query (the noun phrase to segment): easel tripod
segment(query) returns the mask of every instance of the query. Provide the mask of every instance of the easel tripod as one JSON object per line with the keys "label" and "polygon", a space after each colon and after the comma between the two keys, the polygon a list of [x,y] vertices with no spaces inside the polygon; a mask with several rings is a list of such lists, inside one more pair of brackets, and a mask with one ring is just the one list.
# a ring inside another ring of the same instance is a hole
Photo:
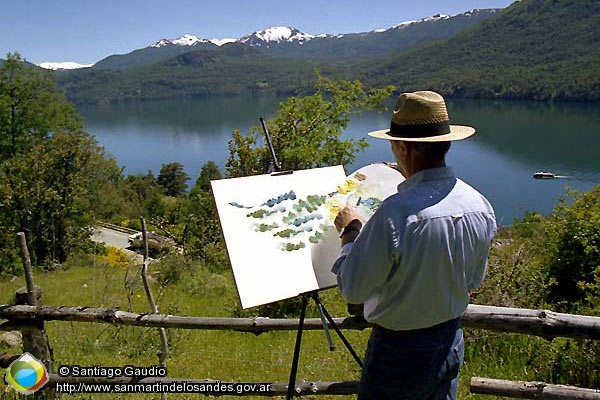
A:
{"label": "easel tripod", "polygon": [[317,291],[302,294],[302,305],[296,339],[292,363],[288,385],[287,400],[292,399],[295,389],[296,379],[300,352],[304,323],[309,298],[313,299],[319,310],[324,329],[329,345],[331,351],[336,350],[329,331],[328,322],[332,326],[350,353],[362,369],[362,361],[343,334],[337,324],[321,302]]}
{"label": "easel tripod", "polygon": [[[290,400],[294,395],[302,337],[307,306],[309,298],[313,299],[318,308],[326,337],[331,351],[336,350],[330,333],[328,323],[332,326],[350,353],[362,369],[362,362],[357,354],[343,334],[340,329],[322,303],[320,299],[317,291],[313,291],[302,294],[302,303],[292,363],[288,385],[287,400]],[[259,117],[273,160],[273,168],[276,174],[282,174],[281,167],[278,162],[270,136],[263,118]]]}

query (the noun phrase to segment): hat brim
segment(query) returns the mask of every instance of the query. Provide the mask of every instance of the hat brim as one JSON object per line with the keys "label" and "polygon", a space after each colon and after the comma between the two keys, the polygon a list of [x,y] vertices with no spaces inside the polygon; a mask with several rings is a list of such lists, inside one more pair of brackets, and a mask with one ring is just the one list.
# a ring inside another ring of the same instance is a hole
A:
{"label": "hat brim", "polygon": [[450,125],[450,133],[436,136],[418,137],[401,137],[391,136],[389,133],[390,129],[379,130],[370,132],[368,134],[369,136],[381,139],[402,141],[425,142],[455,141],[465,139],[473,135],[477,131],[473,127],[457,125]]}

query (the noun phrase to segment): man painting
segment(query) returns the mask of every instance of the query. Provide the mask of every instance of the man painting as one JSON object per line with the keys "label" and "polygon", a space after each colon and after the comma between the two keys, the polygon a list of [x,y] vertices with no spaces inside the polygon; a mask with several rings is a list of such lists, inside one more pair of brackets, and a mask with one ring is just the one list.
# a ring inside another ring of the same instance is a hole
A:
{"label": "man painting", "polygon": [[451,141],[464,139],[474,134],[476,129],[465,126],[450,125],[446,105],[442,96],[434,92],[423,91],[403,94],[398,99],[389,129],[368,133],[373,137],[389,140],[399,170],[407,179],[398,186],[398,192],[384,201],[370,220],[364,225],[352,207],[342,209],[334,222],[341,232],[342,250],[333,268],[342,294],[349,303],[364,304],[364,318],[374,325],[368,344],[360,384],[358,399],[456,399],[459,370],[463,360],[464,344],[459,318],[469,304],[469,292],[481,284],[485,274],[490,243],[496,231],[495,212],[484,196],[455,176],[453,170],[444,163]]}

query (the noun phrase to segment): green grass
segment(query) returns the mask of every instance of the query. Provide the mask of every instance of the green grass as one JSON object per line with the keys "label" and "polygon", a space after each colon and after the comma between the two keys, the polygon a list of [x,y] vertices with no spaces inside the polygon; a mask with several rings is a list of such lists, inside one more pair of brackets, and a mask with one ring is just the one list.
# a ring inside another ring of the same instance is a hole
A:
{"label": "green grass", "polygon": [[[167,329],[170,349],[167,365],[169,377],[251,382],[288,381],[296,332],[267,332],[258,336],[240,332]],[[138,366],[150,366],[158,363],[159,340],[157,330],[138,327],[120,327],[104,324],[53,321],[46,323],[49,338],[54,349],[55,365],[68,364],[114,366],[130,364]],[[461,377],[459,398],[464,399],[488,399],[493,397],[469,394],[469,380],[473,376],[518,380],[533,380],[540,376],[537,366],[551,350],[544,340],[530,337],[466,330],[466,355]],[[35,273],[35,283],[43,288],[43,305],[112,307],[129,310],[129,302],[125,285],[125,270],[108,267],[74,267],[69,269],[46,273]],[[161,313],[195,316],[232,316],[238,300],[231,277],[206,273],[195,277],[189,277],[160,291],[157,284],[153,288]],[[312,381],[338,381],[359,379],[359,368],[338,338],[334,336],[338,349],[334,352],[329,351],[323,331],[305,331],[297,378]],[[334,316],[346,316],[345,305],[336,289],[322,292],[323,303]],[[132,312],[149,312],[142,285],[135,278],[130,292]],[[15,290],[24,285],[24,278],[0,282],[0,301],[4,304],[12,303]],[[363,355],[370,330],[362,331],[344,331],[359,355]],[[157,398],[153,396],[132,395],[120,396],[87,394],[75,398]],[[169,394],[168,399],[201,398],[191,394],[181,395]],[[344,396],[317,396],[321,399],[340,398]],[[10,349],[14,354],[20,350]]]}
{"label": "green grass", "polygon": [[[239,332],[168,329],[170,352],[167,364],[169,377],[249,382],[288,381],[296,332],[269,332],[258,335]],[[144,366],[158,364],[157,354],[160,346],[157,330],[148,328],[115,326],[100,324],[54,321],[45,323],[49,338],[54,349],[55,365],[67,364],[117,366],[129,364]],[[94,268],[73,267],[65,271],[35,274],[35,283],[43,288],[43,305],[114,307],[127,310],[129,305],[124,284],[125,270],[110,267]],[[217,282],[205,282],[205,286],[213,286],[213,292],[190,294],[185,282],[166,287],[160,294],[158,284],[153,288],[161,313],[195,316],[230,317],[238,301],[232,279],[217,275],[210,278]],[[330,353],[323,331],[305,331],[297,379],[333,381],[359,379],[359,368],[339,340],[335,338],[338,350]],[[0,282],[0,301],[5,304],[14,302],[14,292],[25,284],[21,278],[11,282]],[[132,312],[149,312],[142,285],[137,285],[132,297]],[[360,353],[364,352],[369,332],[346,332],[348,338]],[[339,316],[341,302],[329,306],[329,298],[337,298],[337,294],[331,290],[322,296],[330,311]],[[169,394],[169,399],[188,398],[193,395],[181,395]],[[107,395],[93,395],[94,398],[114,398]],[[142,398],[142,395],[130,395],[126,398]],[[14,354],[19,350],[11,349]]]}

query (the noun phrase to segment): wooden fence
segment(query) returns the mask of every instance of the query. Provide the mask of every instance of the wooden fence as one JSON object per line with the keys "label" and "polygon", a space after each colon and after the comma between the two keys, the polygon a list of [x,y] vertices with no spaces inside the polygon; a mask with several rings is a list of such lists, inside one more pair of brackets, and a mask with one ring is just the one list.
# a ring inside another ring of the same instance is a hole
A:
{"label": "wooden fence", "polygon": [[600,399],[600,390],[587,389],[561,385],[553,385],[541,382],[518,382],[483,378],[473,377],[470,385],[472,393],[518,398],[553,400],[565,399],[595,400]]}
{"label": "wooden fence", "polygon": [[105,222],[98,221],[95,225],[106,228],[120,232],[130,235],[138,233],[141,233],[141,231],[109,223]]}
{"label": "wooden fence", "polygon": [[[140,314],[121,311],[111,308],[15,305],[0,305],[0,318],[8,321],[0,325],[0,329],[5,330],[18,328],[25,331],[31,331],[40,328],[39,321],[71,321],[120,325],[177,329],[229,330],[259,334],[270,331],[297,330],[299,319],[241,318],[218,318],[192,317],[163,314]],[[539,336],[544,338],[565,337],[575,337],[600,340],[600,318],[556,313],[551,311],[470,305],[461,318],[464,327]],[[509,397],[567,399],[600,399],[600,392],[587,389],[557,386],[538,383],[495,381],[482,378],[472,378],[471,390],[476,393],[500,395]],[[299,382],[296,391],[298,395],[314,394],[345,395],[357,393],[357,382]],[[371,326],[361,317],[348,317],[333,319],[343,329],[362,330]],[[51,373],[50,382],[70,382],[117,383],[116,379],[84,378],[63,378]],[[38,335],[38,342],[28,346],[24,350],[43,360],[47,346],[43,343],[45,335]],[[171,382],[209,383],[212,381],[172,378],[147,378],[136,382],[140,383]],[[285,395],[288,383],[280,382],[272,382],[270,391],[261,395]],[[323,330],[321,318],[305,319],[304,330]],[[124,383],[129,380],[121,377],[118,382]],[[25,291],[21,291],[20,297],[27,298]],[[245,395],[258,395],[259,393],[246,392]]]}
{"label": "wooden fence", "polygon": [[[0,318],[10,320],[0,325],[0,329],[6,330],[25,325],[34,320],[55,321],[70,321],[146,327],[211,330],[231,330],[259,334],[270,331],[295,331],[298,327],[298,319],[244,318],[218,318],[181,316],[165,314],[141,314],[122,311],[112,308],[14,305],[0,305]],[[539,336],[548,339],[560,337],[582,338],[600,340],[600,317],[594,317],[557,313],[551,311],[476,305],[469,305],[461,318],[462,327]],[[333,319],[341,329],[363,330],[371,326],[361,317],[347,317]],[[305,319],[304,330],[321,330],[323,327],[321,318]]]}
{"label": "wooden fence", "polygon": [[[15,304],[0,305],[0,319],[7,320],[0,325],[0,330],[20,329],[23,333],[23,350],[30,353],[44,363],[49,371],[51,387],[53,383],[131,383],[132,378],[66,378],[52,373],[54,359],[44,328],[44,321],[67,321],[175,329],[229,330],[259,334],[270,331],[298,330],[299,319],[241,318],[215,318],[182,316],[163,314],[141,314],[126,312],[113,308],[46,306],[41,305],[41,289],[34,286],[26,246],[22,246],[27,288],[17,292]],[[600,340],[600,318],[559,313],[550,311],[475,305],[470,305],[460,319],[463,327],[538,336],[549,339],[560,337],[580,338]],[[477,393],[520,398],[551,399],[600,399],[600,391],[595,390],[547,384],[538,382],[514,382],[475,377],[471,381],[471,392]],[[358,385],[357,381],[345,382],[304,382],[296,384],[296,395],[347,395],[357,393]],[[363,330],[371,326],[360,317],[334,318],[340,329]],[[248,391],[240,395],[266,396],[283,395],[287,394],[287,382],[271,382],[269,391],[256,392]],[[145,378],[135,379],[135,383],[169,383],[182,382],[208,384],[216,381],[175,378]],[[322,319],[305,319],[304,330],[323,330]],[[16,358],[5,355],[0,358],[0,365],[5,368]]]}

